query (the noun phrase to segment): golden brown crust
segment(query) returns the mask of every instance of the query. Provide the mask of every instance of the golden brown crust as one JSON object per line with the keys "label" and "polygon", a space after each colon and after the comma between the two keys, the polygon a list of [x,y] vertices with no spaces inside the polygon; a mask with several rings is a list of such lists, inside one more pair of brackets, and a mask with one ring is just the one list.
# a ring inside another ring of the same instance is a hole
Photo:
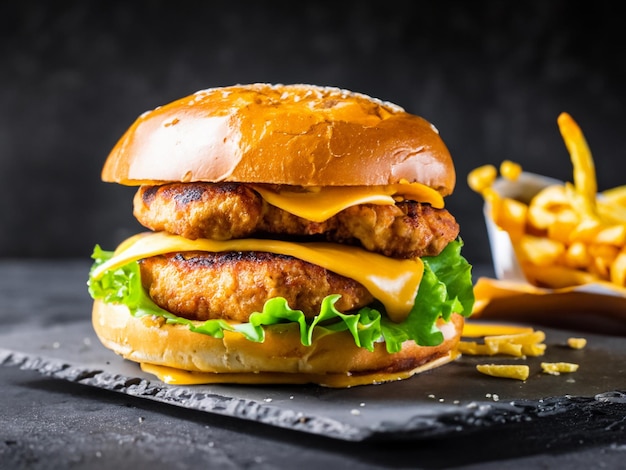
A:
{"label": "golden brown crust", "polygon": [[240,334],[227,332],[222,340],[189,331],[188,326],[167,324],[161,319],[150,317],[133,318],[125,306],[94,301],[92,321],[95,331],[103,344],[125,358],[136,362],[156,364],[190,371],[228,373],[273,372],[295,374],[355,374],[388,373],[416,370],[422,371],[439,364],[454,349],[460,338],[464,321],[462,316],[454,314],[449,324],[443,325],[442,330],[446,339],[441,345],[434,347],[417,346],[412,340],[405,342],[401,351],[394,354],[387,353],[383,343],[378,343],[373,352],[357,347],[347,332],[338,333],[315,337],[313,345],[309,347],[301,345],[299,333],[295,324],[275,325],[266,329],[266,339],[262,344],[246,340]]}
{"label": "golden brown crust", "polygon": [[197,183],[170,183],[158,186],[141,185],[134,198],[134,215],[141,224],[152,231],[165,231],[191,239],[204,238],[223,240],[239,238],[277,236],[281,238],[295,236],[302,241],[324,239],[331,242],[358,246],[390,257],[407,259],[438,255],[459,233],[459,226],[454,217],[445,209],[437,209],[429,205],[411,201],[401,201],[393,205],[362,204],[349,207],[321,223],[304,219],[265,202],[259,194],[246,184],[232,183]]}
{"label": "golden brown crust", "polygon": [[309,318],[319,313],[324,298],[334,293],[342,296],[334,306],[341,311],[347,312],[361,308],[373,302],[374,298],[366,288],[353,279],[342,276],[319,266],[293,257],[271,253],[250,251],[246,252],[195,252],[173,253],[149,257],[139,262],[143,284],[153,301],[162,308],[178,316],[195,320],[222,319],[247,323],[252,312],[261,312],[267,300],[276,297],[286,298],[289,307],[301,311]]}
{"label": "golden brown crust", "polygon": [[370,185],[394,184],[404,180],[422,183],[448,196],[455,186],[455,172],[448,150],[436,130],[428,121],[405,112],[400,107],[345,90],[307,85],[282,85],[254,84],[204,90],[143,114],[133,123],[111,152],[102,171],[102,180],[129,185],[200,181],[218,182],[226,181],[280,184],[303,186]]}

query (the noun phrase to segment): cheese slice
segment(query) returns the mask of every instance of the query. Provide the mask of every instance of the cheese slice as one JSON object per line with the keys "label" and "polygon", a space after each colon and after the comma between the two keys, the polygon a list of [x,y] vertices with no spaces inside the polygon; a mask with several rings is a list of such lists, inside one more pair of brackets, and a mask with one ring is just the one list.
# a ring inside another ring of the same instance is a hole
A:
{"label": "cheese slice", "polygon": [[268,203],[297,216],[316,222],[322,222],[351,206],[362,204],[394,205],[397,199],[407,199],[430,204],[436,208],[444,208],[444,202],[441,194],[429,187],[419,183],[406,183],[378,186],[356,186],[318,187],[305,191],[274,190],[267,187],[256,185],[252,186]]}
{"label": "cheese slice", "polygon": [[462,337],[477,337],[492,336],[516,334],[532,333],[534,330],[530,327],[505,324],[477,323],[479,322],[465,321]]}
{"label": "cheese slice", "polygon": [[454,360],[459,356],[455,351],[451,351],[443,356],[413,369],[393,372],[388,372],[329,374],[263,372],[237,373],[193,372],[149,363],[139,363],[143,371],[154,375],[164,383],[176,385],[191,385],[225,383],[250,384],[302,384],[313,383],[332,388],[347,388],[355,386],[375,384],[406,379],[414,375],[441,366]]}
{"label": "cheese slice", "polygon": [[384,305],[390,319],[395,322],[402,322],[411,311],[423,273],[423,263],[420,259],[408,260],[401,260],[390,258],[355,247],[322,242],[302,243],[261,239],[238,239],[222,241],[205,239],[190,240],[183,237],[162,232],[148,232],[136,235],[121,243],[112,258],[94,269],[93,277],[98,280],[106,271],[118,268],[132,261],[167,253],[191,251],[223,252],[228,251],[259,251],[291,256],[322,267],[345,277],[353,279],[360,283],[377,299]]}

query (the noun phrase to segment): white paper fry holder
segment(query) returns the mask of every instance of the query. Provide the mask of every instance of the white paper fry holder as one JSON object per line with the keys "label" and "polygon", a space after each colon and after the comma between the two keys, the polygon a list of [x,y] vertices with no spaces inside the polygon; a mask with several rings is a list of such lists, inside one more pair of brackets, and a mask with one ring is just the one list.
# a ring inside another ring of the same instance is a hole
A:
{"label": "white paper fry holder", "polygon": [[[570,326],[578,325],[596,331],[601,331],[607,326],[613,333],[618,332],[626,333],[626,289],[602,281],[582,285],[555,289],[536,286],[528,282],[517,256],[509,234],[494,223],[490,203],[485,201],[483,212],[491,250],[495,279],[480,277],[475,286],[476,301],[473,317],[538,321],[552,325],[566,323]],[[516,180],[499,178],[492,187],[500,197],[512,198],[527,204],[541,189],[554,184],[564,185],[562,181],[523,171]]]}

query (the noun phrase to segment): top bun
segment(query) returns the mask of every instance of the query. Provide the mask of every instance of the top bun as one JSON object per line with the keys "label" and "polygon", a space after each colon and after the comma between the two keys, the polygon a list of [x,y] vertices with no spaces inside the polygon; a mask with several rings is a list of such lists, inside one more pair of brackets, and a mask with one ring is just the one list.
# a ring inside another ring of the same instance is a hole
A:
{"label": "top bun", "polygon": [[305,85],[285,85],[253,84],[203,90],[141,115],[120,139],[107,158],[102,173],[102,180],[128,185],[159,184],[166,182],[223,181],[311,186],[381,185],[398,183],[402,180],[422,183],[448,196],[455,186],[455,171],[449,152],[434,126],[422,118],[409,114],[398,106],[360,94],[336,88]]}

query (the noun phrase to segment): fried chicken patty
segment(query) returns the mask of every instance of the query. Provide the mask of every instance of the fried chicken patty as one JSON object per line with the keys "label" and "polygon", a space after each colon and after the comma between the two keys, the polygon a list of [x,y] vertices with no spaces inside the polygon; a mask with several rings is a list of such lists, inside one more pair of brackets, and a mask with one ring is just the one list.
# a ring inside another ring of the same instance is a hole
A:
{"label": "fried chicken patty", "polygon": [[318,314],[323,298],[330,294],[342,294],[335,305],[341,312],[348,312],[373,302],[373,297],[361,284],[320,267],[289,256],[260,252],[227,252],[223,253],[188,252],[155,256],[139,261],[143,285],[158,306],[179,316],[194,320],[222,319],[247,322],[251,313],[261,312],[266,301],[275,297],[284,297],[292,309],[302,310],[306,317]]}
{"label": "fried chicken patty", "polygon": [[154,231],[167,231],[190,239],[207,238],[222,240],[258,236],[286,236],[322,238],[332,242],[359,245],[368,250],[391,257],[406,259],[438,255],[448,243],[457,238],[459,227],[454,217],[445,209],[436,209],[429,205],[411,201],[400,202],[395,205],[378,205],[366,204],[350,207],[323,222],[318,223],[301,218],[267,203],[248,185],[236,183],[172,183],[158,186],[141,186],[134,197],[134,215],[141,224]]}

